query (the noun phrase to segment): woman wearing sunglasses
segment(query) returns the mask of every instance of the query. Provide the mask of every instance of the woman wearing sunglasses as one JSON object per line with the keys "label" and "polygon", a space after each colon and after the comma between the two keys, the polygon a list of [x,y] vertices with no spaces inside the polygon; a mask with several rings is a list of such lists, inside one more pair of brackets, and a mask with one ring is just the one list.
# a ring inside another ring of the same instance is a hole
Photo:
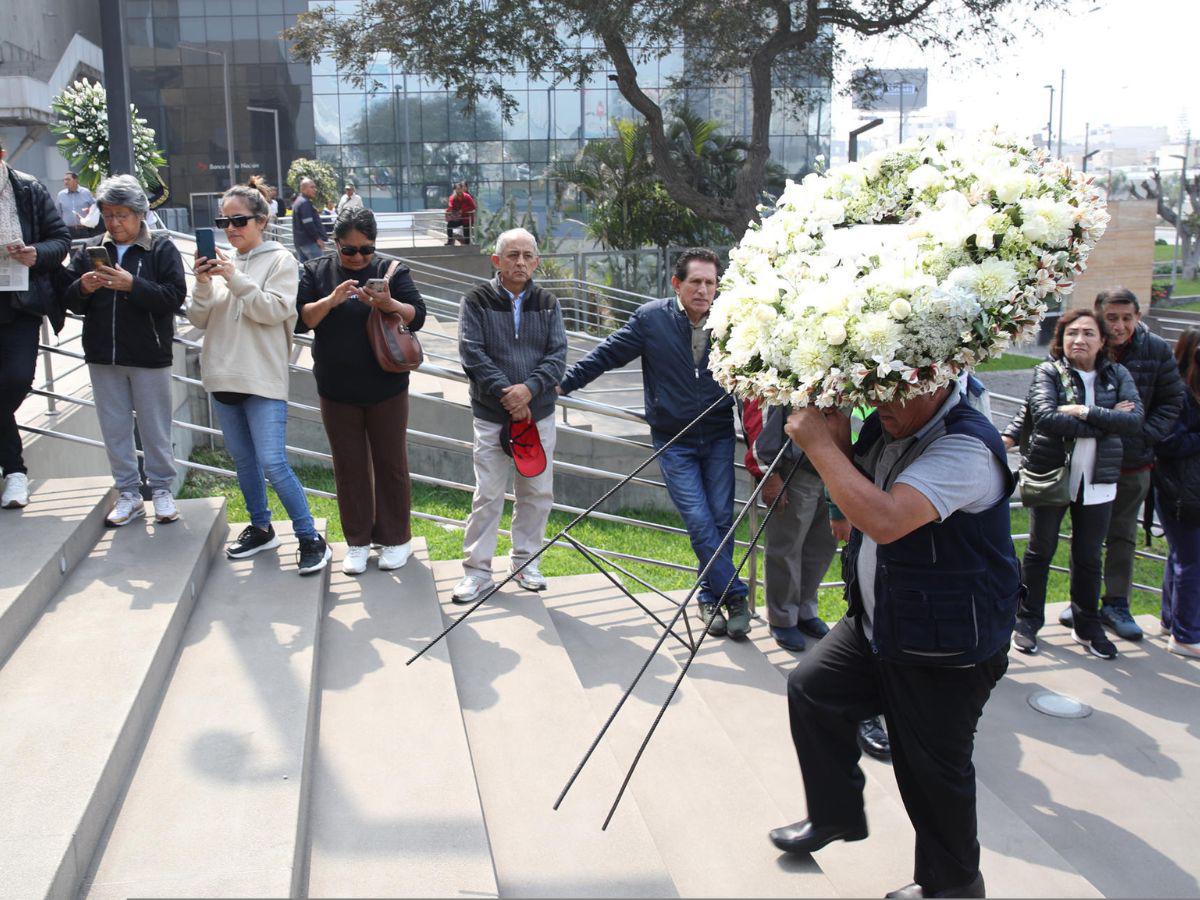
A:
{"label": "woman wearing sunglasses", "polygon": [[[372,543],[380,546],[379,569],[397,569],[406,563],[410,554],[410,512],[411,494],[406,445],[409,376],[405,373],[389,373],[379,366],[368,339],[367,322],[373,308],[400,315],[411,331],[421,329],[427,311],[407,267],[375,253],[377,226],[371,209],[347,208],[332,228],[336,253],[303,263],[297,302],[300,318],[295,331],[314,333],[312,353],[323,422],[331,448],[339,509],[348,547],[342,571],[353,576],[365,572]],[[375,291],[369,284],[370,279],[385,279],[388,288]]]}
{"label": "woman wearing sunglasses", "polygon": [[211,394],[227,450],[232,454],[251,523],[226,551],[229,558],[239,560],[280,544],[272,526],[264,477],[272,484],[293,524],[299,544],[299,571],[302,576],[324,569],[332,553],[315,528],[305,494],[285,455],[289,360],[296,314],[297,264],[291,253],[281,243],[262,239],[270,211],[265,196],[257,189],[241,185],[230,188],[222,197],[216,225],[222,229],[236,252],[231,259],[217,249],[217,259],[196,258],[196,287],[187,314],[192,324],[207,331],[201,355],[202,383]]}

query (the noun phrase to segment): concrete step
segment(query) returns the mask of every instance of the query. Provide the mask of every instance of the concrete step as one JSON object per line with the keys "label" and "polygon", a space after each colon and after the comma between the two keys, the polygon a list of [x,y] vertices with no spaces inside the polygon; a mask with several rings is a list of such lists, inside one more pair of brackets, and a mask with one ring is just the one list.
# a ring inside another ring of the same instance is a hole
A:
{"label": "concrete step", "polygon": [[87,886],[89,897],[164,896],[295,896],[302,883],[298,838],[303,839],[308,767],[316,712],[313,684],[327,571],[302,578],[295,573],[296,542],[289,523],[274,523],[282,546],[245,560],[217,560],[186,630],[182,651],[134,773],[112,821]]}
{"label": "concrete step", "polygon": [[[764,836],[781,822],[779,810],[767,787],[745,773],[738,751],[703,698],[693,677],[684,680],[640,761],[623,803],[636,800],[681,896],[833,897],[835,888],[812,860],[783,857]],[[544,598],[592,705],[594,726],[598,728],[607,718],[658,638],[662,630],[604,577],[598,574],[552,579]],[[623,768],[630,764],[681,669],[664,645],[616,719],[605,739]],[[677,633],[687,636],[681,623]]]}
{"label": "concrete step", "polygon": [[[586,697],[549,614],[537,595],[506,587],[449,634],[449,648],[489,837],[501,897],[676,897],[675,888],[635,801],[627,797],[607,831],[599,829],[620,779],[620,771],[608,747],[601,747],[558,812],[552,809],[554,801],[595,734],[594,721]],[[449,603],[451,588],[463,575],[459,561],[433,563],[433,571],[445,614],[457,619],[463,610]],[[497,575],[507,566],[507,559],[496,559]]]}
{"label": "concrete step", "polygon": [[[310,811],[308,896],[497,896],[496,878],[446,642],[442,642],[411,667],[404,663],[444,627],[432,576],[425,561],[415,556],[400,570],[380,573],[373,563],[357,578],[341,574],[340,564],[346,545],[335,545],[335,568],[331,578],[327,613],[322,625],[320,679],[320,726]],[[413,546],[424,556],[425,539],[416,539]]]}
{"label": "concrete step", "polygon": [[139,523],[108,531],[67,580],[0,673],[0,797],[4,798],[0,830],[0,897],[73,896],[77,892],[157,706],[190,613],[226,531],[222,499],[180,501],[182,520],[162,526]]}
{"label": "concrete step", "polygon": [[[728,680],[720,678],[705,679],[709,703],[726,711],[725,721],[764,776],[780,785],[790,785],[784,795],[795,798],[789,821],[804,817],[803,788],[787,723],[786,676],[800,656],[777,648],[764,621],[756,621],[750,641],[740,645],[722,638],[716,645],[725,653],[714,653],[706,643],[696,664],[697,675],[704,679],[709,666],[730,668],[742,682],[755,684],[774,695],[773,701],[757,708],[765,696],[759,692],[742,692],[721,701],[712,695],[717,690],[729,691]],[[1100,893],[1049,843],[1041,838],[980,779],[977,788],[981,866],[990,896],[1009,897],[1097,897]],[[832,844],[815,855],[819,863],[845,894],[868,897],[912,881],[914,836],[890,765],[863,755],[861,765],[866,776],[866,810],[872,834],[865,842]],[[767,734],[757,725],[772,713],[778,725]],[[995,694],[983,713],[986,724],[996,702]],[[985,741],[981,736],[976,743],[976,760]]]}
{"label": "concrete step", "polygon": [[[976,764],[980,779],[1105,896],[1194,897],[1200,895],[1200,855],[1195,852],[1195,813],[1200,804],[1200,668],[1192,661],[1167,653],[1154,616],[1139,617],[1148,637],[1135,644],[1115,638],[1121,655],[1111,662],[1090,657],[1056,621],[1062,602],[1047,605],[1046,626],[1039,635],[1040,652],[1032,658],[1013,651],[1008,672],[989,701],[977,741]],[[1028,697],[1042,688],[1069,695],[1091,706],[1095,712],[1085,719],[1058,719],[1039,714],[1028,705]]]}
{"label": "concrete step", "polygon": [[4,553],[4,564],[0,572],[0,666],[9,657],[78,562],[90,552],[104,529],[104,520],[111,497],[111,478],[92,477],[42,480],[31,482],[31,504],[24,509],[0,511],[0,544]]}

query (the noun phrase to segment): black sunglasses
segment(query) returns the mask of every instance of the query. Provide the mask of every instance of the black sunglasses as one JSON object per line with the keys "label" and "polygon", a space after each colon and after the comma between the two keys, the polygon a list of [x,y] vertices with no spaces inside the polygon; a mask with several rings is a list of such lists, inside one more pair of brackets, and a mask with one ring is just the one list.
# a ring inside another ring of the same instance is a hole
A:
{"label": "black sunglasses", "polygon": [[369,256],[375,253],[376,247],[372,244],[368,244],[358,247],[343,245],[339,245],[339,252],[345,255],[353,257],[361,253],[364,256]]}
{"label": "black sunglasses", "polygon": [[234,215],[227,217],[216,217],[214,220],[216,227],[223,229],[229,228],[230,226],[239,227],[245,227],[250,221],[255,221],[260,217],[251,215]]}

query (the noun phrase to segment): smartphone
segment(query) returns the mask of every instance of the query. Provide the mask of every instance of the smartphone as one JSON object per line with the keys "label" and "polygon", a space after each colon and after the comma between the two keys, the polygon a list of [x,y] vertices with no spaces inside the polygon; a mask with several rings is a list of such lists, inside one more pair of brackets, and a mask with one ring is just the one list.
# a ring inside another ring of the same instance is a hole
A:
{"label": "smartphone", "polygon": [[108,251],[104,246],[92,246],[87,248],[87,254],[94,270],[104,266],[110,266],[111,262]]}
{"label": "smartphone", "polygon": [[196,228],[196,257],[214,260],[217,258],[216,254],[215,231],[213,228]]}
{"label": "smartphone", "polygon": [[371,278],[366,281],[365,287],[370,290],[376,292],[388,292],[388,283],[386,278]]}

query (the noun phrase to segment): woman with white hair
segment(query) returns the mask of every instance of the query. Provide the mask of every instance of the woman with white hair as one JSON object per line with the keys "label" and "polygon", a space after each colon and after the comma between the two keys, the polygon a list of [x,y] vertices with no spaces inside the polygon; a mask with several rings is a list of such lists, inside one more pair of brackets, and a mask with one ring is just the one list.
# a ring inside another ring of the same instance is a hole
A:
{"label": "woman with white hair", "polygon": [[123,526],[145,514],[134,439],[134,414],[145,457],[145,469],[157,523],[167,523],[179,518],[172,491],[176,474],[172,441],[172,404],[171,374],[175,315],[182,309],[186,295],[185,271],[180,254],[170,238],[152,235],[146,223],[150,203],[138,180],[127,174],[102,180],[95,193],[105,231],[85,243],[72,256],[68,274],[72,281],[64,296],[66,307],[84,316],[83,347],[89,370],[98,418],[118,496],[105,521],[109,526]]}

